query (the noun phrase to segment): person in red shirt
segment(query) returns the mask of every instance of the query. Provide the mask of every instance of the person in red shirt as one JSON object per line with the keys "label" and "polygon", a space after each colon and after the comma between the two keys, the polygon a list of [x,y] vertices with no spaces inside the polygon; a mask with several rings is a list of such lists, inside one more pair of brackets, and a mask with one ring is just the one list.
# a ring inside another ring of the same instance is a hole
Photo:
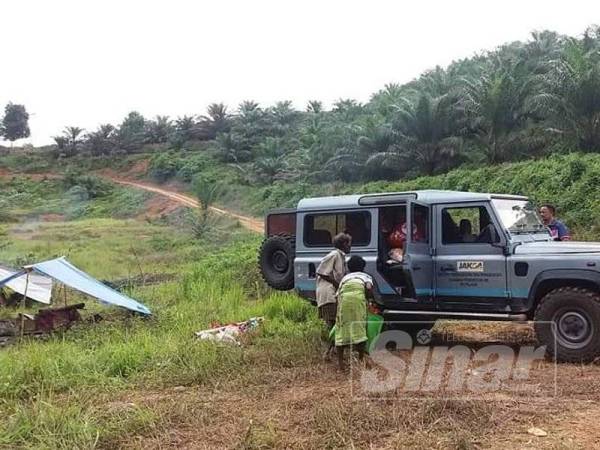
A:
{"label": "person in red shirt", "polygon": [[[404,254],[408,231],[408,227],[405,214],[401,214],[398,221],[392,228],[387,237],[387,243],[391,249],[388,255],[390,258],[391,262],[401,262]],[[417,224],[423,220],[416,214],[412,231],[412,240],[416,242],[422,241],[424,238],[422,228]]]}

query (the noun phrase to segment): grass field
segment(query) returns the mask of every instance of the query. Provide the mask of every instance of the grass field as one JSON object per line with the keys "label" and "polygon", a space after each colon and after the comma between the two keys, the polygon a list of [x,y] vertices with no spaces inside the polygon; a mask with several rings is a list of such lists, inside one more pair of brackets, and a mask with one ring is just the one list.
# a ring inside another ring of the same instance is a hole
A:
{"label": "grass field", "polygon": [[[15,265],[62,255],[97,278],[111,280],[167,273],[173,278],[161,283],[130,288],[126,293],[146,304],[154,313],[150,319],[137,318],[69,292],[69,302],[86,300],[85,318],[99,312],[105,320],[94,324],[83,322],[68,331],[56,333],[47,340],[28,339],[0,351],[0,448],[62,449],[269,448],[437,448],[441,449],[502,448],[599,448],[600,435],[595,424],[600,408],[600,366],[541,363],[531,372],[529,396],[511,389],[510,382],[484,398],[450,397],[443,392],[408,393],[397,390],[385,395],[357,396],[358,376],[349,377],[322,360],[321,327],[313,307],[293,294],[270,291],[261,283],[255,261],[260,238],[225,217],[214,221],[212,229],[204,236],[195,238],[181,210],[168,208],[169,214],[140,214],[140,210],[156,206],[156,198],[125,189],[85,201],[85,213],[77,215],[60,214],[80,201],[65,193],[71,188],[52,180],[3,184],[6,194],[0,231],[1,261]],[[434,337],[444,345],[464,345],[474,351],[487,343],[532,344],[530,326],[444,322],[436,325]],[[239,347],[198,341],[193,333],[214,323],[243,320],[255,316],[265,316],[264,324]],[[544,429],[548,436],[536,437],[527,432],[532,426]],[[119,204],[122,212],[112,217]],[[17,311],[4,309],[3,316]]]}
{"label": "grass field", "polygon": [[[131,318],[122,312],[108,310],[90,302],[91,311],[104,313],[108,319],[95,325],[83,324],[63,334],[57,334],[45,342],[32,341],[0,351],[0,409],[8,419],[0,422],[0,445],[40,448],[111,447],[112,440],[123,437],[124,433],[139,433],[148,427],[155,427],[163,418],[150,409],[132,408],[110,415],[98,400],[117,397],[130,390],[139,391],[182,385],[209,385],[232,378],[251,376],[259,361],[272,367],[304,364],[311,354],[305,348],[316,345],[319,328],[310,306],[286,294],[264,294],[255,285],[254,255],[257,239],[240,231],[217,255],[213,244],[191,241],[189,237],[166,226],[126,220],[96,219],[73,222],[38,224],[35,230],[22,233],[16,225],[10,226],[6,234],[12,243],[5,254],[11,260],[22,254],[45,258],[66,253],[72,262],[97,277],[107,279],[126,277],[140,270],[146,273],[173,273],[175,280],[156,286],[135,288],[130,294],[149,306],[154,314],[151,319]],[[239,321],[253,316],[265,316],[267,320],[261,333],[247,350],[234,347],[219,347],[195,340],[193,332],[208,327],[212,321]]]}
{"label": "grass field", "polygon": [[[141,392],[173,386],[209,386],[232,379],[249,377],[266,363],[271,367],[302,365],[314,354],[305,350],[318,344],[319,328],[312,307],[290,295],[268,292],[258,283],[255,256],[259,240],[241,229],[237,224],[221,220],[216,230],[204,239],[194,239],[186,229],[156,221],[106,218],[44,221],[52,201],[65,203],[58,190],[44,189],[46,199],[25,188],[20,197],[29,196],[28,211],[17,201],[8,211],[13,219],[1,227],[2,260],[15,265],[65,255],[74,264],[98,278],[110,280],[132,277],[141,274],[172,274],[173,281],[151,286],[133,288],[128,294],[150,306],[154,314],[150,319],[133,318],[122,312],[88,301],[87,315],[98,311],[107,319],[97,324],[82,324],[67,332],[56,334],[46,341],[32,340],[0,351],[0,409],[3,419],[0,423],[0,445],[9,448],[108,448],[129,433],[135,434],[164,425],[165,414],[145,407],[126,408],[114,414],[105,408],[105,402],[129,392]],[[226,322],[243,320],[255,316],[263,316],[267,319],[261,332],[244,351],[235,347],[218,347],[195,339],[194,332],[207,327],[214,321]],[[76,294],[69,293],[70,302],[83,299]]]}

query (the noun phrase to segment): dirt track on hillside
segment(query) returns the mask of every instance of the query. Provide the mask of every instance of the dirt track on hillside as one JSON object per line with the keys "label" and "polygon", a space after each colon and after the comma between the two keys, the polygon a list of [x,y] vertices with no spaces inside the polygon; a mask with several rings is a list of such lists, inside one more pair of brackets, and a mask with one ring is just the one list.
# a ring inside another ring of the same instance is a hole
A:
{"label": "dirt track on hillside", "polygon": [[[146,182],[133,181],[115,176],[111,171],[101,171],[97,174],[115,183],[129,186],[144,190],[163,196],[176,203],[187,207],[196,208],[200,208],[200,202],[191,196],[164,187],[160,187]],[[215,213],[229,217],[239,221],[242,226],[251,231],[262,234],[264,231],[264,226],[261,220],[248,216],[241,215],[219,207],[211,206],[208,208]],[[60,175],[52,173],[37,173],[33,174],[25,174],[23,175],[35,181],[41,180],[45,178],[50,179],[60,178]],[[4,169],[0,169],[0,177],[18,176],[16,174]]]}
{"label": "dirt track on hillside", "polygon": [[[175,191],[170,190],[147,183],[142,183],[119,178],[104,174],[102,176],[111,180],[112,182],[133,187],[155,193],[166,197],[182,205],[193,208],[200,208],[200,202],[192,197]],[[259,220],[251,217],[242,215],[223,209],[213,206],[208,208],[215,213],[230,217],[239,221],[242,226],[254,232],[263,233],[264,229],[263,223]]]}

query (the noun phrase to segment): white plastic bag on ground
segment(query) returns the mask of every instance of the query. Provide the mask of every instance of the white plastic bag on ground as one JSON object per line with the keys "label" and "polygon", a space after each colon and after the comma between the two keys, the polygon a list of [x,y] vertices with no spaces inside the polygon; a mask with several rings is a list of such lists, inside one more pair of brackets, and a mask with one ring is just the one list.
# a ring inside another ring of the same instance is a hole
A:
{"label": "white plastic bag on ground", "polygon": [[240,335],[257,328],[260,323],[264,320],[262,317],[254,317],[245,321],[200,331],[196,332],[195,335],[200,339],[237,345],[241,345],[239,339]]}

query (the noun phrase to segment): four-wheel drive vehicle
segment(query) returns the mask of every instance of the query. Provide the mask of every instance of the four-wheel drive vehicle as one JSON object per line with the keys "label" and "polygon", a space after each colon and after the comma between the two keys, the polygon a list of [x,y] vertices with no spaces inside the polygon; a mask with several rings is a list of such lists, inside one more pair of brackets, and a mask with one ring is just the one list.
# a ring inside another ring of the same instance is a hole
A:
{"label": "four-wheel drive vehicle", "polygon": [[[346,232],[353,236],[352,253],[363,257],[367,263],[366,271],[374,277],[379,302],[386,320],[432,322],[438,319],[455,319],[533,321],[538,338],[552,356],[561,361],[591,361],[600,355],[600,242],[554,242],[527,198],[519,196],[431,190],[410,192],[343,196],[302,199],[296,209],[271,211],[266,218],[266,237],[259,256],[260,267],[266,282],[277,290],[295,290],[304,298],[315,299],[316,269],[321,259],[332,249],[332,239],[337,233]],[[389,231],[400,224],[406,232],[399,258],[391,259]]]}

